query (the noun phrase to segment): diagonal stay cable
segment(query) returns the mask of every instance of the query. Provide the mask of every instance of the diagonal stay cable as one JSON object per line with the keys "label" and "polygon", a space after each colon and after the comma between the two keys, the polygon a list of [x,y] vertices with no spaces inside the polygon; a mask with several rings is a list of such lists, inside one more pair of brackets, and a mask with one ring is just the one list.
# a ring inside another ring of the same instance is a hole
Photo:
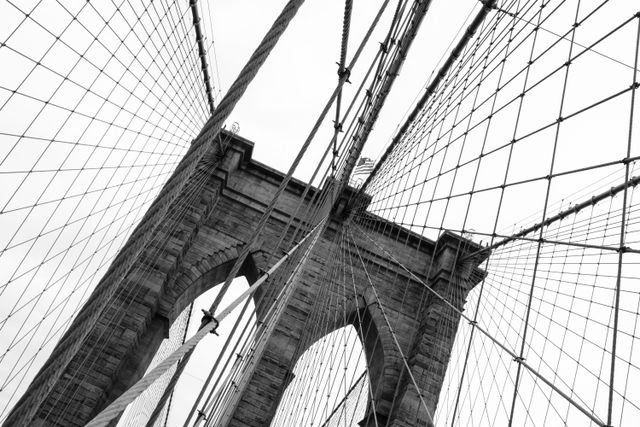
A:
{"label": "diagonal stay cable", "polygon": [[[550,381],[538,372],[524,360],[519,358],[516,353],[494,337],[482,326],[475,324],[475,328],[489,339],[500,348],[514,358],[514,361],[525,368],[536,377],[543,381],[547,385],[573,405],[597,425],[603,427],[606,425],[594,414],[557,387]],[[369,240],[379,249],[384,252],[387,257],[407,272],[412,278],[420,283],[437,298],[463,318],[473,324],[474,321],[437,292],[422,279],[417,276],[392,254],[383,247],[369,235],[366,231],[354,224],[361,234]]]}
{"label": "diagonal stay cable", "polygon": [[215,321],[210,321],[201,327],[198,332],[159,364],[88,423],[86,427],[94,427],[105,426],[122,412],[126,407],[130,403],[177,362],[182,357],[193,348],[208,334],[215,331],[220,322],[226,318],[239,304],[251,295],[281,266],[295,253],[303,246],[309,245],[309,237],[316,239],[324,225],[326,219],[318,224],[309,234],[288,252],[266,273],[215,316]]}
{"label": "diagonal stay cable", "polygon": [[58,351],[54,351],[52,363],[38,375],[34,381],[40,386],[38,390],[25,398],[13,416],[29,420],[34,416],[40,404],[51,390],[74,354],[76,354],[88,334],[115,292],[120,281],[129,271],[145,247],[173,201],[177,198],[188,177],[195,171],[198,162],[210,148],[211,141],[219,132],[223,124],[265,61],[304,0],[289,0],[269,31],[249,60],[209,121],[173,174],[164,190],[156,200],[142,224],[134,231],[131,242],[121,253],[117,263],[113,264],[96,293],[96,300],[100,299],[95,309],[87,313],[85,319],[89,327],[74,330],[66,336],[67,339],[60,342]]}

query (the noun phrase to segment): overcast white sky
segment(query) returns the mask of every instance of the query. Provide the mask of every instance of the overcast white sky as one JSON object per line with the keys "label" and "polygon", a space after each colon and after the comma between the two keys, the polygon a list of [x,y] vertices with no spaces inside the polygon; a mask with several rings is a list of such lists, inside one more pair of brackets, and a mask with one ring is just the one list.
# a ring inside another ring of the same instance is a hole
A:
{"label": "overcast white sky", "polygon": [[[254,154],[256,159],[280,170],[288,169],[294,154],[303,142],[337,82],[337,67],[344,5],[342,1],[307,1],[302,7],[262,69],[236,107],[229,120],[240,123],[240,134],[256,143]],[[478,2],[473,0],[457,1],[434,1],[417,36],[411,51],[365,150],[365,155],[375,157],[388,142],[401,120],[419,94],[456,33],[471,11],[479,8]],[[215,1],[213,18],[217,59],[223,93],[227,89],[285,2],[281,1]],[[352,54],[382,2],[378,0],[354,1],[352,29],[348,57]],[[375,41],[382,41],[387,30],[394,4],[390,4],[384,20],[379,26],[368,49],[353,72],[355,83],[377,48]],[[327,141],[332,130],[330,121],[318,137],[319,142]],[[304,178],[316,156],[312,155],[298,174]],[[356,84],[346,85],[347,96],[355,91]],[[316,145],[318,151],[324,147],[321,143]]]}
{"label": "overcast white sky", "polygon": [[[254,159],[282,171],[287,170],[292,160],[336,84],[338,59],[344,6],[343,1],[307,1],[303,6],[227,121],[240,124],[240,135],[255,142]],[[363,155],[377,157],[391,138],[405,114],[409,111],[456,34],[471,12],[479,9],[478,1],[467,0],[459,2],[434,1],[372,135]],[[215,49],[210,51],[211,67],[216,81],[219,77],[219,91],[225,92],[286,1],[211,1]],[[197,393],[212,358],[223,341],[217,337],[200,344],[179,386],[170,420],[178,420],[190,410],[192,396]],[[382,1],[354,1],[348,59],[352,55],[378,9]],[[353,73],[355,84],[345,86],[347,96],[355,91],[357,75],[368,63],[386,33],[394,5],[391,4],[372,41]],[[333,132],[330,122],[323,126],[317,143],[295,175],[302,179],[309,178],[316,159]],[[205,295],[198,300],[202,308],[207,307],[212,296]],[[208,10],[207,4],[201,4],[205,14]],[[221,100],[218,91],[216,101]]]}
{"label": "overcast white sky", "polygon": [[[137,157],[110,149],[114,146],[154,151],[146,138],[109,136],[98,151],[68,144],[48,146],[48,138],[94,144],[108,122],[157,136],[159,131],[111,110],[125,104],[133,112],[139,104],[119,92],[109,93],[110,81],[90,82],[101,73],[81,60],[78,68],[73,67],[77,54],[61,48],[44,53],[52,38],[42,27],[58,35],[70,18],[61,5],[73,10],[90,9],[84,1],[57,2],[53,0],[16,2],[0,1],[0,41],[10,40],[0,50],[0,64],[9,64],[0,73],[0,168],[3,190],[1,194],[0,242],[8,247],[0,253],[3,304],[0,308],[0,353],[12,346],[0,359],[0,372],[11,385],[0,390],[2,404],[14,401],[44,358],[53,341],[40,352],[39,342],[58,335],[44,333],[49,324],[13,345],[14,331],[33,327],[41,312],[58,327],[96,282],[127,235],[125,231],[139,219],[182,151],[207,116],[200,108],[179,110],[182,93],[174,93],[169,85],[150,90],[169,104],[171,123],[165,127],[174,135],[160,137],[184,145],[174,149],[170,143],[155,149],[162,154]],[[307,0],[227,121],[240,123],[240,135],[255,142],[254,158],[281,171],[286,171],[336,83],[336,76],[344,1]],[[377,158],[422,90],[463,24],[480,6],[477,0],[434,0],[364,151],[364,156]],[[209,48],[209,60],[218,103],[286,1],[202,0],[200,4]],[[566,123],[558,155],[558,171],[623,158],[626,145],[627,98]],[[572,112],[631,83],[628,64],[633,62],[635,27],[630,25],[597,47],[622,64],[590,52],[573,69],[566,110]],[[619,166],[588,175],[573,175],[555,181],[550,201],[567,204],[592,194],[599,187],[618,183],[623,169]],[[546,173],[551,139],[545,133],[518,146],[510,181]],[[554,119],[560,80],[552,80],[549,86],[528,97],[522,133]],[[520,191],[506,202],[503,227],[510,230],[514,223],[526,217],[528,222],[538,221],[543,191],[533,185]],[[610,1],[586,27],[577,32],[577,40],[585,45],[638,8],[631,0]],[[222,341],[221,337],[206,341],[186,373],[175,414],[188,410],[189,394],[208,372],[211,356]],[[382,1],[378,0],[355,0],[348,59]],[[86,33],[102,26],[94,12],[79,15],[89,30],[73,28],[60,38],[80,51],[94,39]],[[295,176],[307,179],[333,129],[328,119]],[[383,39],[395,4],[391,4],[352,76],[355,83]],[[89,192],[109,183],[124,183],[133,177],[157,176],[120,191]],[[563,33],[576,0],[566,1],[567,9],[545,25]],[[67,113],[42,102],[51,94],[53,101],[86,115],[73,114],[60,132],[55,131]],[[493,216],[474,214],[468,227],[490,233]],[[35,362],[16,375],[11,369],[24,353],[36,352]],[[70,67],[75,86],[41,66],[28,73],[42,52],[43,64],[64,75]],[[533,68],[532,75],[539,77],[560,60],[565,51],[547,56],[552,61]],[[108,62],[109,54],[92,45],[88,58],[97,63]],[[499,162],[494,165],[486,160],[484,186],[496,179],[490,172],[502,169]],[[476,198],[475,213],[488,211],[496,200]],[[102,234],[92,234],[96,227],[109,224],[125,211],[128,215]],[[491,140],[496,143],[510,137],[509,129],[498,126]],[[103,110],[98,95],[108,92],[114,104]],[[498,331],[515,329],[505,317],[493,326]],[[51,299],[67,307],[51,314],[46,307]],[[190,29],[191,19],[186,0],[179,5]],[[111,64],[103,70],[105,75],[116,76],[120,70]],[[121,162],[140,165],[124,171],[113,166]],[[540,43],[551,43],[555,37],[541,31]],[[37,9],[26,23],[18,25],[27,10]],[[47,258],[70,245],[74,248],[58,258]],[[582,0],[583,12],[601,2]],[[103,35],[107,46],[118,46],[119,40]],[[80,89],[91,86],[94,93],[85,100]],[[207,307],[213,296],[205,295],[197,304]],[[346,101],[356,88],[354,84],[345,86]],[[195,64],[195,87],[200,87],[199,65]],[[121,79],[121,87],[130,87],[130,75]],[[28,207],[43,200],[54,201],[34,209]],[[58,203],[55,199],[75,194],[80,196]],[[91,7],[109,9],[114,5],[93,3]],[[135,64],[134,73],[143,73],[144,64]],[[127,45],[136,51],[137,41],[127,39]],[[90,167],[105,167],[105,171],[91,172]],[[127,27],[119,22],[113,27],[123,31]],[[89,261],[75,264],[94,251]],[[505,299],[505,294],[496,293],[496,300]],[[452,222],[458,219],[459,215],[447,215]],[[566,198],[586,186],[588,190]],[[91,215],[90,221],[83,222],[82,215]],[[127,61],[130,53],[118,51]],[[384,215],[400,215],[398,209]],[[25,374],[22,386],[14,387]],[[94,115],[105,123],[88,119]],[[114,245],[100,246],[113,239]],[[28,74],[25,86],[19,83]],[[635,143],[632,155],[639,154]],[[98,214],[103,207],[107,215]],[[496,292],[503,290],[497,282]]]}

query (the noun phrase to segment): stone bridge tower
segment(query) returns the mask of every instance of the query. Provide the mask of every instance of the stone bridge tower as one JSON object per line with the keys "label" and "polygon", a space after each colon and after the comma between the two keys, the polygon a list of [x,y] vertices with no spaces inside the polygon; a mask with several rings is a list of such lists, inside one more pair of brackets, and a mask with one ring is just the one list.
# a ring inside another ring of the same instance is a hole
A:
{"label": "stone bridge tower", "polygon": [[[253,143],[231,134],[222,134],[231,141],[224,156],[205,158],[199,170],[207,179],[204,189],[188,202],[182,197],[176,203],[188,203],[187,213],[180,219],[162,228],[160,241],[169,241],[163,248],[149,247],[119,286],[123,290],[136,286],[141,287],[132,301],[128,292],[119,292],[72,360],[58,360],[69,331],[62,339],[6,421],[5,426],[82,426],[142,376],[173,321],[198,296],[223,281],[285,175],[251,159]],[[372,214],[367,215],[360,225],[376,241],[411,271],[411,276],[363,236],[355,236],[359,252],[370,269],[371,284],[361,268],[354,268],[358,299],[342,300],[349,315],[332,326],[337,329],[350,323],[365,334],[360,336],[366,355],[375,402],[375,414],[368,408],[369,424],[400,426],[425,425],[427,419],[417,391],[406,370],[408,366],[431,413],[434,413],[460,316],[429,292],[414,276],[444,295],[452,296],[452,302],[461,309],[468,291],[485,276],[476,265],[458,265],[456,258],[478,249],[477,245],[446,231],[435,243]],[[332,285],[322,280],[330,263],[334,235],[344,226],[347,189],[305,267],[298,287],[285,309],[247,386],[231,410],[228,424],[235,426],[267,426],[276,410],[298,355],[320,338],[305,326],[320,292],[342,296],[342,285]],[[304,188],[303,182],[292,180],[276,207],[259,242],[239,272],[251,283],[283,254],[271,257]],[[84,327],[84,315],[96,305],[93,293],[69,329]],[[122,319],[101,343],[96,342],[114,315]],[[48,393],[37,400],[55,369],[58,379]],[[256,308],[258,320],[272,301],[264,297]],[[372,293],[371,285],[375,286],[389,324]],[[308,204],[318,190],[312,190],[307,197]],[[345,307],[336,303],[331,309],[343,311]]]}

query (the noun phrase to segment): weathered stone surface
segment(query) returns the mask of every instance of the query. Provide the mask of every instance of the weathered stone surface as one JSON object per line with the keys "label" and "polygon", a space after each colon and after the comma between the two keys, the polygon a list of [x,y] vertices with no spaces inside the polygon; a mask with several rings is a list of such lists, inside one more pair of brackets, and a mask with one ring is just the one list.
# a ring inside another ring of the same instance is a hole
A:
{"label": "weathered stone surface", "polygon": [[[60,380],[38,409],[36,420],[21,420],[16,409],[5,425],[82,426],[142,376],[173,321],[199,295],[223,281],[283,178],[283,174],[251,159],[252,143],[234,136],[230,148],[218,167],[211,171],[203,188],[194,194],[188,190],[176,204],[175,214],[166,223],[119,287],[117,294],[74,358],[68,362]],[[352,235],[358,250],[352,250],[357,298],[353,298],[353,284],[328,280],[337,248],[333,238],[341,231],[347,208],[345,195],[334,211],[334,217],[316,246],[301,276],[300,283],[284,311],[248,385],[238,400],[228,424],[234,426],[262,426],[268,424],[288,383],[297,358],[307,348],[332,330],[351,324],[359,331],[368,361],[371,383],[375,394],[376,420],[396,426],[423,425],[426,419],[414,381],[433,414],[460,317],[360,233]],[[456,306],[462,308],[466,294],[482,276],[475,265],[457,266],[455,260],[475,247],[463,247],[471,243],[446,232],[438,242],[429,241],[370,214],[359,222],[359,226],[414,274],[442,294],[452,296]],[[289,218],[294,215],[305,184],[293,179],[279,202],[251,256],[246,260],[240,273],[252,282],[283,254],[275,251]],[[326,331],[310,327],[310,321],[321,299],[329,301],[327,317],[335,320]],[[278,288],[271,288],[256,295],[258,320],[267,310]],[[317,190],[312,190],[299,212],[303,212]],[[93,301],[91,297],[82,310],[91,310]],[[372,414],[362,425],[375,425]],[[82,322],[75,320],[71,328],[85,327]],[[366,272],[359,260],[360,255],[367,268]],[[39,385],[34,382],[27,394]],[[344,294],[345,285],[349,291],[347,299]]]}

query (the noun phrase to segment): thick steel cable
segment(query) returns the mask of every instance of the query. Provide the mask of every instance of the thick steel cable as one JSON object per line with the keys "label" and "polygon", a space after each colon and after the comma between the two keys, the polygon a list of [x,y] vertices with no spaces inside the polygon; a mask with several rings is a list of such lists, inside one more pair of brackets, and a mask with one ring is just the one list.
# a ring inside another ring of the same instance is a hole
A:
{"label": "thick steel cable", "polygon": [[[64,385],[63,392],[57,395],[56,399],[45,416],[46,420],[52,413],[52,408],[57,406],[58,402],[66,393],[70,385],[80,377],[80,381],[86,377],[98,360],[97,356],[92,358],[89,356],[99,354],[106,350],[106,346],[117,328],[115,326],[121,323],[129,311],[129,307],[134,303],[139,291],[142,288],[138,283],[130,289],[126,289],[121,287],[116,290],[113,300],[116,301],[121,297],[125,299],[124,303],[120,310],[114,313],[111,318],[106,320],[106,327],[102,329],[95,345],[88,350],[87,354],[83,356],[78,367],[70,374],[71,380]],[[192,188],[190,192],[183,192],[183,196],[187,193],[185,198],[181,198],[179,202],[172,206],[172,211],[168,211],[168,218],[174,219],[172,214],[177,211],[178,216],[177,221],[181,222],[198,193]],[[165,236],[165,240],[160,242],[151,257],[153,261],[150,265],[161,255],[161,250],[165,245],[167,240],[170,238],[167,231],[171,224],[168,220],[161,224],[162,230],[158,230],[158,236]],[[55,422],[65,414],[78,391],[77,387],[62,410],[53,421]],[[208,175],[200,170],[198,175],[193,174],[203,183]],[[149,265],[147,265],[143,271],[149,271]],[[90,363],[88,367],[85,364]]]}
{"label": "thick steel cable", "polygon": [[[462,69],[461,67],[456,74],[457,75],[458,75]],[[394,396],[394,401],[395,403],[395,398],[397,394],[397,390],[396,389],[396,394]],[[452,325],[448,326],[451,328],[454,326]],[[450,105],[450,102],[448,102],[447,105]],[[381,232],[384,234],[384,231]],[[400,183],[397,185],[401,185]],[[467,80],[466,78],[465,81]],[[385,227],[386,229],[386,224]],[[399,239],[399,234],[398,237]],[[456,109],[457,111],[457,108]],[[424,295],[424,292],[423,293]],[[403,371],[404,373],[404,370]]]}
{"label": "thick steel cable", "polygon": [[[323,206],[326,210],[326,204],[327,198],[329,194],[326,192],[318,192],[321,196],[319,200],[313,202],[312,206],[315,206],[315,210],[309,208],[305,216],[306,220],[300,222],[293,234],[291,238],[292,240],[295,239],[295,235],[301,228],[303,224],[307,223],[311,224],[314,222],[313,217]],[[300,201],[296,210],[296,214],[293,216],[295,217],[300,208],[305,196],[304,196],[309,189],[310,185],[305,186],[305,192],[303,192],[303,195],[299,197]],[[280,247],[286,236],[286,230],[275,247]],[[288,230],[291,226],[294,217],[291,217],[285,229]],[[260,298],[260,300],[264,300],[269,296],[265,293],[263,293]],[[325,154],[326,155],[332,144],[328,144]],[[314,174],[318,172],[320,165],[318,165]],[[328,168],[325,174],[325,178],[330,171]],[[211,394],[207,399],[207,402],[210,398]],[[192,409],[195,410],[195,405]],[[274,254],[270,257],[273,258]],[[209,374],[213,376],[213,373]],[[204,414],[201,411],[200,414]],[[188,417],[190,418],[192,414]],[[319,162],[322,163],[322,160]],[[212,391],[213,394],[213,388]]]}
{"label": "thick steel cable", "polygon": [[[298,286],[303,269],[324,229],[329,216],[325,216],[311,232],[307,236],[305,239],[311,237],[310,241],[306,243],[306,247],[301,256],[297,261],[291,273],[286,280],[285,284],[276,302],[273,306],[273,315],[261,334],[255,347],[252,349],[251,366],[243,368],[238,382],[236,382],[234,391],[235,395],[239,397],[244,389],[248,384],[251,377],[257,365],[254,361],[260,360],[265,349],[269,338],[275,329],[279,319]],[[224,423],[231,419],[240,400],[229,396],[229,403],[225,405],[225,409],[219,414],[219,419]],[[208,423],[209,424],[213,418],[213,416]]]}
{"label": "thick steel cable", "polygon": [[[343,169],[340,173],[341,180],[347,182],[367,140],[392,88],[396,78],[399,74],[404,61],[427,12],[432,0],[418,0],[411,9],[411,20],[399,43],[396,56],[390,65],[384,77],[385,79],[383,84],[371,107],[371,113],[362,127],[360,132],[354,136],[354,143]],[[365,188],[366,183],[361,187]]]}
{"label": "thick steel cable", "polygon": [[[179,366],[158,405],[160,407],[166,399],[170,391],[175,385],[181,373],[188,362],[188,361],[192,353],[189,353],[180,361]],[[301,206],[310,187],[309,183],[305,188],[305,190],[299,198],[300,199],[294,215],[289,220],[276,248],[280,247],[284,240],[289,229]],[[306,221],[301,221],[301,223],[296,229],[291,238],[294,239],[301,226]],[[325,157],[323,156],[315,170],[314,175],[317,173]],[[316,205],[316,209],[323,205],[326,197],[324,192],[325,197]],[[204,385],[196,402],[201,398],[204,392]],[[192,409],[188,418],[192,416],[195,410],[195,405]],[[331,147],[330,143],[325,151],[325,156]],[[207,384],[213,374],[213,370],[207,380]],[[267,297],[266,293],[261,296],[262,300]],[[310,212],[307,212],[308,219],[310,219]],[[275,252],[271,257],[275,257]],[[155,408],[157,412],[159,408]]]}
{"label": "thick steel cable", "polygon": [[[338,65],[338,78],[341,79],[344,73],[350,73],[350,70],[345,69],[350,28],[353,0],[345,0],[345,5],[343,19],[343,25],[339,60]],[[335,161],[338,154],[337,141],[338,134],[342,129],[342,125],[340,112],[342,99],[342,91],[341,89],[337,96],[336,103],[336,111],[334,125],[333,150],[332,163],[332,173],[335,177],[336,168]]]}
{"label": "thick steel cable", "polygon": [[[256,226],[252,237],[245,245],[228,275],[219,293],[216,297],[211,306],[210,312],[214,312],[220,303],[232,281],[237,274],[267,222],[280,196],[285,190],[307,149],[310,145],[313,139],[330,108],[347,79],[348,76],[343,74],[340,78],[338,84],[329,98],[309,134],[291,165],[286,175]],[[377,14],[370,25],[357,50],[349,64],[348,68],[352,69],[357,62],[374,29],[379,21],[390,0],[384,0]]]}
{"label": "thick steel cable", "polygon": [[410,125],[415,120],[419,113],[427,102],[435,92],[442,80],[447,74],[468,42],[475,34],[478,28],[497,2],[497,0],[488,0],[487,2],[483,2],[483,6],[467,29],[467,30],[447,59],[416,105],[403,124],[370,175],[361,187],[361,192],[365,192],[370,183],[395,147],[404,136]]}
{"label": "thick steel cable", "polygon": [[198,0],[190,0],[190,6],[193,18],[193,24],[195,31],[199,57],[200,57],[201,65],[207,98],[209,106],[210,112],[212,115],[215,109],[212,90],[211,79],[209,73],[209,69],[207,61],[207,56],[202,29],[200,16],[198,6]]}
{"label": "thick steel cable", "polygon": [[118,284],[131,268],[147,244],[172,203],[179,195],[188,178],[195,170],[198,162],[211,147],[211,140],[216,136],[229,115],[285,30],[304,0],[290,0],[276,20],[271,28],[249,60],[203,130],[172,175],[164,190],[154,202],[140,226],[136,228],[132,236],[96,290],[94,300],[97,307],[85,311],[85,316],[79,315],[77,319],[78,325],[82,322],[83,326],[70,331],[61,341],[57,349],[52,354],[52,362],[39,373],[33,384],[40,389],[24,399],[14,410],[13,417],[29,420],[33,418],[41,403],[57,381],[71,359],[77,352],[110,299],[115,292]]}
{"label": "thick steel cable", "polygon": [[[260,234],[271,214],[279,197],[286,187],[299,163],[311,142],[320,125],[327,113],[330,106],[341,91],[342,86],[348,78],[348,74],[341,74],[338,85],[332,94],[316,123],[291,166],[287,175],[280,185],[277,191],[260,220],[250,240],[244,247],[242,252],[237,259],[228,276],[211,307],[210,312],[214,312],[225,294],[231,282],[238,272],[256,240]],[[388,4],[387,0],[381,6],[368,31],[362,41],[349,65],[349,69],[353,68],[362,51]]]}
{"label": "thick steel cable", "polygon": [[299,243],[286,254],[265,274],[214,317],[216,321],[210,321],[204,324],[196,334],[149,372],[141,379],[96,416],[86,425],[91,427],[105,426],[116,417],[137,397],[192,349],[209,333],[214,332],[219,324],[223,320],[243,301],[251,295],[300,248],[304,246],[312,246],[313,241],[307,242],[310,237],[316,240],[324,222],[321,222]]}
{"label": "thick steel cable", "polygon": [[[408,47],[406,44],[406,43],[401,44],[406,48],[407,47]],[[405,53],[406,55],[406,50]],[[415,28],[414,29],[415,31]],[[388,76],[388,73],[387,74]]]}
{"label": "thick steel cable", "polygon": [[[566,116],[563,120],[573,117],[590,109],[598,106],[603,103],[611,100],[632,90],[637,85],[633,85],[630,87],[622,90],[602,100],[600,100],[588,106]],[[592,47],[635,19],[635,16],[627,19],[613,30],[609,32],[604,36],[600,38],[590,46]],[[516,142],[522,140],[546,129],[556,124],[555,121],[516,139]],[[524,92],[528,92],[534,87],[536,87],[551,76],[556,72],[564,68],[563,66],[559,66],[527,90]],[[493,153],[503,148],[510,146],[514,141],[503,145],[486,153],[489,154]],[[499,108],[496,112],[503,110],[511,103],[519,99],[523,95],[519,95],[504,106]],[[588,48],[571,58],[571,62],[576,59],[591,49],[592,48]],[[579,22],[584,23],[592,14],[589,14]],[[479,126],[482,123],[477,123],[475,127]],[[449,171],[458,169],[457,166]],[[459,194],[455,196],[457,197],[463,196]],[[441,198],[431,201],[442,200]],[[472,161],[467,161],[466,164],[470,163]],[[508,81],[513,81],[514,77]],[[549,51],[548,47],[545,51]],[[540,58],[541,54],[536,58]],[[536,57],[531,61],[535,61]]]}

